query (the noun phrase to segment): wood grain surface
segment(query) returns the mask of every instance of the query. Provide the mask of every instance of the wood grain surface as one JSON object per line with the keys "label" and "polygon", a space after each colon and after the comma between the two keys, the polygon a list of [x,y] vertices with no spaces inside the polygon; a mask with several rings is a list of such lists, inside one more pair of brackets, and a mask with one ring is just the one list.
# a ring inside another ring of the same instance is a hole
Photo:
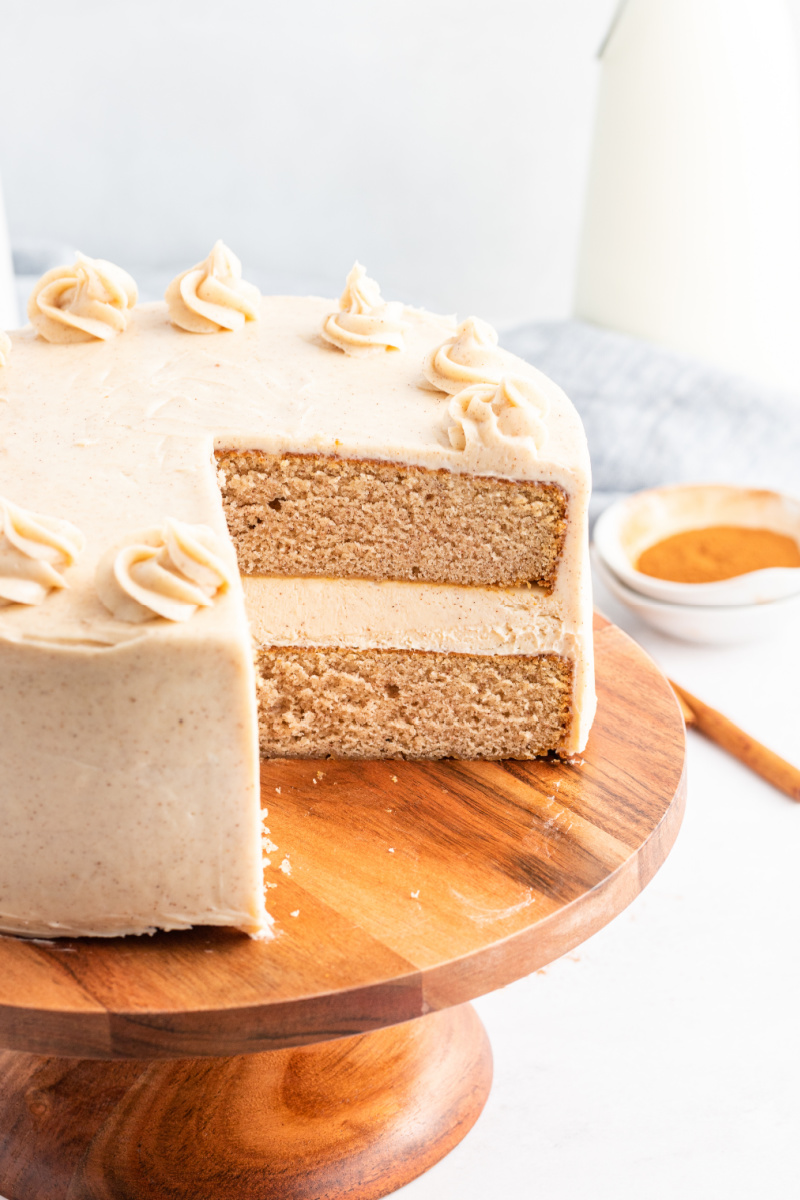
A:
{"label": "wood grain surface", "polygon": [[11,1200],[325,1200],[332,1197],[373,1200],[411,1181],[451,1150],[471,1128],[486,1101],[491,1081],[491,1053],[485,1032],[472,1007],[466,1004],[399,1026],[312,1046],[223,1059],[108,1061],[44,1058],[6,1051],[0,1054],[0,1190]]}
{"label": "wood grain surface", "polygon": [[617,628],[597,617],[595,631],[599,709],[587,750],[580,761],[422,762],[274,761],[263,765],[263,793],[272,843],[268,904],[276,919],[277,937],[260,943],[231,931],[206,929],[141,938],[40,940],[0,937],[0,1045],[30,1053],[88,1058],[173,1058],[246,1054],[348,1037],[457,1005],[518,978],[556,958],[598,930],[637,895],[663,862],[679,829],[685,793],[683,723],[673,692],[650,658]]}

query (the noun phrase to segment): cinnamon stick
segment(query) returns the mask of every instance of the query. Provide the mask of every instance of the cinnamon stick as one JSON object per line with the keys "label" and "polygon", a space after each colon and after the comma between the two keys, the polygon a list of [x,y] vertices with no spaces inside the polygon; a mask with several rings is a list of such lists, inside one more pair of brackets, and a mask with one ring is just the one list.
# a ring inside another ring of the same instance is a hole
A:
{"label": "cinnamon stick", "polygon": [[671,685],[678,699],[687,725],[696,729],[751,769],[755,773],[794,800],[800,802],[800,769],[787,761],[746,733],[718,711],[704,703],[671,680]]}

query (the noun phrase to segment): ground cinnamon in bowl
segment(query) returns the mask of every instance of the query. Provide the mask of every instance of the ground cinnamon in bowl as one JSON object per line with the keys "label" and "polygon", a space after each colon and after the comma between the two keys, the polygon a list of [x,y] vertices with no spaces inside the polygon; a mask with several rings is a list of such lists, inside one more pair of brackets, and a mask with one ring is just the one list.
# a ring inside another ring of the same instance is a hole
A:
{"label": "ground cinnamon in bowl", "polygon": [[794,538],[768,529],[726,525],[716,525],[698,529],[686,530],[670,536],[645,549],[637,559],[636,570],[652,577],[679,583],[700,584],[717,582],[762,569],[800,567],[800,548]]}

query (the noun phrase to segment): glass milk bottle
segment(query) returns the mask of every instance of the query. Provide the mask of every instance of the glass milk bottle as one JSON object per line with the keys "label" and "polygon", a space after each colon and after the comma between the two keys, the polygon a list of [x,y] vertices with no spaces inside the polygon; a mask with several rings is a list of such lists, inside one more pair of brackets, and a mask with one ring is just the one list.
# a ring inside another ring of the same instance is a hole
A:
{"label": "glass milk bottle", "polygon": [[575,316],[654,341],[766,383],[800,389],[800,127],[795,36],[785,0],[623,0],[601,54],[601,81],[576,287]]}
{"label": "glass milk bottle", "polygon": [[0,330],[16,329],[19,323],[17,303],[11,253],[5,216],[2,188],[2,183],[0,180]]}

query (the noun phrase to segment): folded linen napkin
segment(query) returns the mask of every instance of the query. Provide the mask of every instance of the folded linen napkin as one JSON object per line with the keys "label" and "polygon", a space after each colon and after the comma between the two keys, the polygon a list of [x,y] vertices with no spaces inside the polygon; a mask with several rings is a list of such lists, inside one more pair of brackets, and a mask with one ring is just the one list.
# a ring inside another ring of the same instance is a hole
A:
{"label": "folded linen napkin", "polygon": [[502,335],[502,345],[539,368],[562,387],[578,409],[586,429],[592,461],[596,514],[617,494],[670,483],[711,481],[784,490],[800,496],[800,395],[768,388],[644,341],[576,320],[531,323]]}

